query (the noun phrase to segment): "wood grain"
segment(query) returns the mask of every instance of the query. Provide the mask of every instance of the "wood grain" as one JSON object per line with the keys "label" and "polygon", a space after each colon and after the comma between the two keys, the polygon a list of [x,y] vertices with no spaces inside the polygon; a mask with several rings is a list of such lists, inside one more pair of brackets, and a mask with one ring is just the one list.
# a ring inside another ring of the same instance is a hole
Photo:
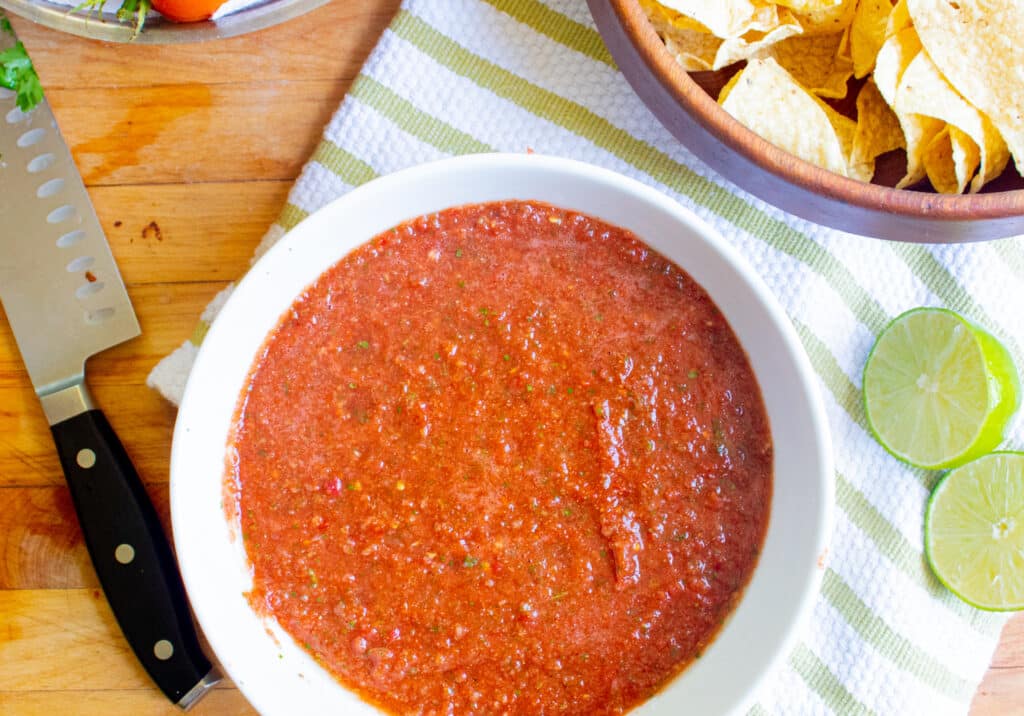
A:
{"label": "wood grain", "polygon": [[[153,687],[134,690],[122,689],[108,690],[21,692],[0,692],[0,712],[8,716],[52,716],[59,713],[68,713],[68,705],[73,704],[75,716],[109,716],[113,714],[122,714],[164,716],[180,716],[181,711],[171,704]],[[246,716],[256,713],[239,691],[233,688],[217,688],[209,694],[190,712],[190,716]]]}
{"label": "wood grain", "polygon": [[1007,716],[1024,714],[1024,615],[1018,615],[1012,619],[1004,630],[1000,644],[993,658],[992,664],[975,696],[970,716]]}
{"label": "wood grain", "polygon": [[[175,415],[173,407],[145,385],[146,377],[159,360],[174,350],[190,337],[205,306],[228,283],[224,282],[131,284],[129,289],[143,332],[141,336],[114,348],[89,361],[88,369],[90,386],[97,403],[103,409],[132,457],[143,480],[149,482],[166,482],[171,431]],[[61,485],[64,481],[45,420],[20,360],[13,337],[5,321],[0,321],[0,486],[28,486]]]}
{"label": "wood grain", "polygon": [[[0,611],[5,617],[1,630],[6,637],[0,645],[0,662],[5,666],[0,672],[0,692],[74,690],[142,689],[151,685],[148,676],[132,655],[129,647],[122,637],[100,589],[67,589],[63,590],[13,590],[0,592]],[[62,658],[40,659],[40,653]]]}
{"label": "wood grain", "polygon": [[35,66],[46,89],[152,87],[180,83],[208,85],[324,80],[345,86],[356,76],[364,61],[398,6],[398,0],[339,1],[273,28],[221,42],[158,46],[103,43],[55,32],[46,28],[15,20],[19,37],[30,50]]}
{"label": "wood grain", "polygon": [[159,280],[164,283],[217,282],[236,280],[249,268],[253,249],[280,212],[292,184],[291,180],[192,184],[148,184],[94,187],[90,193],[102,225],[114,248],[119,268],[128,281],[146,277],[159,267]]}
{"label": "wood grain", "polygon": [[0,590],[12,590],[94,588],[99,586],[96,576],[91,568],[67,488],[50,487],[0,489]]}
{"label": "wood grain", "polygon": [[[92,389],[126,446],[165,521],[167,517],[167,476],[174,409],[144,384],[154,363],[191,336],[197,318],[211,297],[246,270],[253,249],[282,206],[291,183],[353,78],[398,5],[398,0],[337,0],[316,12],[253,35],[196,46],[118,46],[67,36],[14,19],[15,26],[37,65],[62,129],[79,162],[142,324],[144,335],[89,361]],[[0,713],[16,716],[54,714],[169,714],[178,713],[148,681],[118,631],[88,561],[46,424],[0,311]],[[1024,696],[1024,617],[1012,620],[974,704],[974,716],[1019,713]],[[254,713],[239,692],[225,682],[194,709],[198,716]]]}
{"label": "wood grain", "polygon": [[[167,519],[167,471],[174,408],[143,384],[155,362],[188,338],[209,298],[246,270],[254,247],[280,210],[293,181],[369,51],[398,6],[398,0],[370,2],[337,2],[309,15],[250,36],[196,46],[116,46],[67,36],[14,19],[14,25],[33,57],[64,134],[75,154],[139,315],[144,335],[90,361],[90,386],[132,456],[162,516]],[[88,561],[46,425],[4,319],[0,322],[0,714],[178,714],[141,670],[116,627]],[[196,707],[194,714],[250,714],[254,711],[227,681]]]}
{"label": "wood grain", "polygon": [[[142,384],[154,364],[191,336],[200,315],[208,302],[227,285],[228,281],[165,283],[167,282],[132,283],[130,275],[123,273],[137,315],[142,328],[142,335],[107,351],[89,362],[90,385],[96,386],[108,383],[125,384]],[[0,388],[29,385],[13,336],[5,320],[0,326]],[[160,261],[156,260],[156,270],[158,274]]]}
{"label": "wood grain", "polygon": [[[100,587],[92,567],[76,519],[68,488],[60,485],[43,487],[20,487],[0,489],[0,590],[62,590]],[[169,492],[167,481],[148,483],[148,491],[166,530],[170,532]]]}
{"label": "wood grain", "polygon": [[[0,664],[0,713],[29,713],[48,714],[70,710],[74,713],[175,713],[174,708],[150,683],[149,678],[124,641],[106,601],[98,588],[82,589],[38,590],[25,589],[0,591],[0,611],[5,617],[0,629]],[[253,713],[251,708],[228,681],[217,687],[193,713],[221,714],[225,708],[230,713]],[[38,658],[43,653],[52,658]]]}
{"label": "wood grain", "polygon": [[348,85],[333,80],[297,80],[206,85],[197,83],[168,84],[152,87],[55,89],[47,95],[85,181],[90,186],[118,184],[285,180],[295,177],[318,142],[325,125],[343,97]]}

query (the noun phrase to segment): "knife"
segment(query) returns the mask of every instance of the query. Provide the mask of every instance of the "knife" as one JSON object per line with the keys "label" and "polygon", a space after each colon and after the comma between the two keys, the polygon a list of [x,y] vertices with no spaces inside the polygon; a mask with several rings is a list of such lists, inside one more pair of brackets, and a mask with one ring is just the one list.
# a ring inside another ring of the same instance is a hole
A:
{"label": "knife", "polygon": [[[27,114],[16,108],[14,94],[0,87],[0,299],[48,422],[92,562],[121,630],[147,672],[172,702],[187,710],[221,679],[201,650],[174,558],[155,510],[123,446],[89,394],[83,375],[88,357],[137,336],[141,332],[125,288],[81,178],[46,101]],[[0,32],[0,50],[10,43]]]}

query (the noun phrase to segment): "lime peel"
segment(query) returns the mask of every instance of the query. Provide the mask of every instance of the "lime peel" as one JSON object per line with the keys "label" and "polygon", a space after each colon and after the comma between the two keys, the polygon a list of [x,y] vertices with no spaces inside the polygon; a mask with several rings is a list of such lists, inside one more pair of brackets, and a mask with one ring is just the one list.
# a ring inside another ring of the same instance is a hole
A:
{"label": "lime peel", "polygon": [[863,377],[864,406],[869,429],[881,445],[898,459],[924,469],[944,469],[962,465],[995,449],[1002,441],[1004,431],[1020,401],[1019,379],[1009,352],[992,336],[953,311],[939,308],[917,308],[898,316],[881,333],[866,362]]}
{"label": "lime peel", "polygon": [[925,552],[929,564],[939,581],[962,600],[977,608],[989,611],[1012,611],[1024,609],[1024,452],[994,452],[950,472],[938,483],[930,498],[925,513]]}

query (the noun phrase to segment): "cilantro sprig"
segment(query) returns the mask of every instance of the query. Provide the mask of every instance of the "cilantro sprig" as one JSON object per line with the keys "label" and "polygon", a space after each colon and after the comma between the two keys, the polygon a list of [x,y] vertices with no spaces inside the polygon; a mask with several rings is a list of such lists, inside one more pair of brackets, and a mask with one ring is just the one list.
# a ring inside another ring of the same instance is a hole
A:
{"label": "cilantro sprig", "polygon": [[[15,92],[17,106],[24,112],[28,112],[41,102],[43,98],[43,91],[38,76],[22,43],[18,40],[14,45],[0,52],[0,86]],[[9,34],[13,36],[13,29],[8,19],[0,12],[0,32]]]}
{"label": "cilantro sprig", "polygon": [[[142,30],[148,13],[152,6],[151,0],[124,0],[116,14],[117,19],[133,26],[132,40],[136,38]],[[84,0],[73,8],[72,12],[84,12],[87,17],[94,13],[98,15],[102,12],[106,0]]]}

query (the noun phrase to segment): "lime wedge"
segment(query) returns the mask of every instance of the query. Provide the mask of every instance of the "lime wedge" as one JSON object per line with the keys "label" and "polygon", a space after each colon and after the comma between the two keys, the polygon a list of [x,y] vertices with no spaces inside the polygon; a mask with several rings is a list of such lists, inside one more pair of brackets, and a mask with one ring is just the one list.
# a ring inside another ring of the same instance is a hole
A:
{"label": "lime wedge", "polygon": [[1002,440],[1005,428],[1019,404],[1020,390],[1017,373],[1009,353],[995,338],[952,311],[935,308],[919,308],[902,314],[889,324],[878,339],[865,365],[863,380],[865,409],[869,426],[876,439],[894,456],[915,466],[930,469],[944,469],[964,464],[996,448]]}
{"label": "lime wedge", "polygon": [[1024,452],[996,452],[949,472],[936,487],[928,503],[925,519],[925,548],[928,561],[939,580],[960,598],[978,608],[993,611],[1024,610]]}

